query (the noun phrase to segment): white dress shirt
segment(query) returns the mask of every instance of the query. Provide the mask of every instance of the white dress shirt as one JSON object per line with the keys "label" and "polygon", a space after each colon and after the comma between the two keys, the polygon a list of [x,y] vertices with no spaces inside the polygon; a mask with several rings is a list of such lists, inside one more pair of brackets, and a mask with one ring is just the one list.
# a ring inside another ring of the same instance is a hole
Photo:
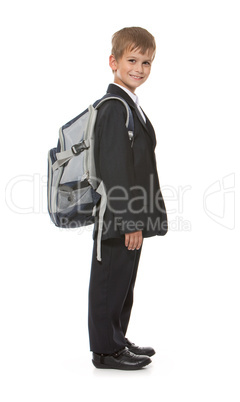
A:
{"label": "white dress shirt", "polygon": [[118,86],[126,92],[136,104],[139,111],[145,123],[146,123],[146,118],[141,108],[140,107],[139,103],[139,99],[137,95],[131,92],[131,91],[124,87],[118,84],[114,83],[113,84]]}

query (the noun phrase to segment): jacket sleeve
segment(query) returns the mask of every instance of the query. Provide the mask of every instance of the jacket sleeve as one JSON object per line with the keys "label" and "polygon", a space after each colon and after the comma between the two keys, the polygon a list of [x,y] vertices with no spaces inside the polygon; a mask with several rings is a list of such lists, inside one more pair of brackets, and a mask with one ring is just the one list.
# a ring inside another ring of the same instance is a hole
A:
{"label": "jacket sleeve", "polygon": [[141,214],[139,208],[141,205],[138,192],[133,187],[136,185],[135,180],[135,175],[133,153],[130,140],[129,141],[128,131],[125,125],[127,113],[123,104],[117,100],[111,100],[102,105],[98,113],[95,129],[95,133],[99,139],[99,148],[98,150],[100,174],[106,189],[107,195],[107,208],[112,212],[118,229],[121,234],[134,232],[139,230],[143,230],[144,224],[141,220]]}

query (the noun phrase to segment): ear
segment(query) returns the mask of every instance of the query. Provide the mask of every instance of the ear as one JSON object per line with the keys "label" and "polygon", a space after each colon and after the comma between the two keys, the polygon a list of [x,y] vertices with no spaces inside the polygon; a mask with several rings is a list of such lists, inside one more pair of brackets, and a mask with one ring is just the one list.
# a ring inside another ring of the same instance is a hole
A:
{"label": "ear", "polygon": [[110,55],[109,60],[109,65],[112,70],[112,71],[116,71],[117,69],[117,62],[114,56],[115,55]]}

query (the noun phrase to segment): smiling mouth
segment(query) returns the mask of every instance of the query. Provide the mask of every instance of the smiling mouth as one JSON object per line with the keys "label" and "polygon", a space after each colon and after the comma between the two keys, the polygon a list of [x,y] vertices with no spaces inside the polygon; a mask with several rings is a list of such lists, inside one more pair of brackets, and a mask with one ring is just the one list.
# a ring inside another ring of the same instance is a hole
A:
{"label": "smiling mouth", "polygon": [[131,77],[137,80],[140,80],[144,78],[142,77],[129,74],[130,76]]}

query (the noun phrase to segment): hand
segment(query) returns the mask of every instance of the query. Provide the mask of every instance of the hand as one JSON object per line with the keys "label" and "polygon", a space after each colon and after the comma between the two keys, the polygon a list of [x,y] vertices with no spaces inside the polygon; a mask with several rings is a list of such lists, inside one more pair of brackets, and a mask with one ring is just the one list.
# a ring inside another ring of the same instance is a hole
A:
{"label": "hand", "polygon": [[135,231],[137,232],[129,233],[125,234],[125,245],[128,249],[129,250],[135,250],[135,249],[139,250],[142,244],[143,239],[142,236],[142,231]]}

